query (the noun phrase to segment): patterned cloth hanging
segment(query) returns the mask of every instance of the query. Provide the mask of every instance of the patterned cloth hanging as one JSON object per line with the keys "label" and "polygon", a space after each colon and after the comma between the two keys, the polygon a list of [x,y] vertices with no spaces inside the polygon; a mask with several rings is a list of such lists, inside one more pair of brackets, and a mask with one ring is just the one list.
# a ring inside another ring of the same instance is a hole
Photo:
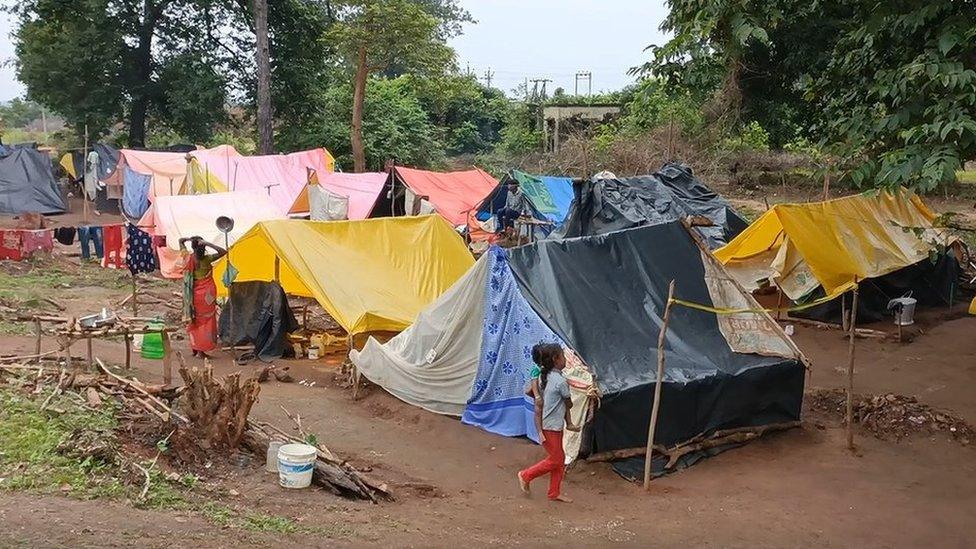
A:
{"label": "patterned cloth hanging", "polygon": [[127,238],[126,264],[133,275],[141,273],[148,273],[156,270],[156,261],[154,256],[151,236],[134,225],[126,224]]}

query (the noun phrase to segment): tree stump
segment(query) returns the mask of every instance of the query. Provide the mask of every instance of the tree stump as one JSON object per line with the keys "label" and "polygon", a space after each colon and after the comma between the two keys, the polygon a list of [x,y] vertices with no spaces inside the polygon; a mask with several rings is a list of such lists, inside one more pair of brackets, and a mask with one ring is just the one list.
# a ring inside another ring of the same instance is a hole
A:
{"label": "tree stump", "polygon": [[186,388],[181,396],[181,410],[189,421],[189,432],[202,446],[212,449],[236,449],[240,446],[247,423],[248,415],[260,392],[260,385],[256,379],[248,379],[242,383],[239,372],[226,376],[222,383],[214,378],[212,364],[206,359],[203,367],[188,367],[181,361],[179,372]]}

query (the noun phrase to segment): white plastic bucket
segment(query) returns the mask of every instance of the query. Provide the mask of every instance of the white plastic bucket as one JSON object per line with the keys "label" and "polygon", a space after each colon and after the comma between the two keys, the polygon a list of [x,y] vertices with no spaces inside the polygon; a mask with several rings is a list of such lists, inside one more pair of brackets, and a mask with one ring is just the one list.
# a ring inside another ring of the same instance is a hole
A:
{"label": "white plastic bucket", "polygon": [[314,447],[306,444],[285,444],[278,450],[278,462],[279,484],[283,487],[300,489],[310,486],[317,452]]}
{"label": "white plastic bucket", "polygon": [[315,360],[319,359],[320,355],[320,351],[319,347],[315,346],[310,346],[307,351],[307,355],[309,360]]}

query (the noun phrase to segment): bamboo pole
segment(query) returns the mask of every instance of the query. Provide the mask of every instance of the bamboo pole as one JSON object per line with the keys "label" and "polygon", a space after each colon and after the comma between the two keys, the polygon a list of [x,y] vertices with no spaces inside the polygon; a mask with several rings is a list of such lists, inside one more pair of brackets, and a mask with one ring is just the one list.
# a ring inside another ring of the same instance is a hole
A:
{"label": "bamboo pole", "polygon": [[85,186],[85,180],[88,169],[88,141],[89,137],[87,124],[85,124],[84,133],[84,140],[82,170],[82,179],[81,184],[83,203],[83,221],[87,224],[89,221],[89,211],[88,198]]}
{"label": "bamboo pole", "polygon": [[124,336],[124,345],[125,355],[124,370],[126,371],[130,370],[131,366],[131,336],[126,329]]}
{"label": "bamboo pole", "polygon": [[660,403],[664,373],[665,357],[664,348],[674,294],[675,282],[672,278],[669,285],[669,291],[663,317],[663,323],[659,334],[657,350],[657,377],[655,386],[645,454],[644,475],[644,490],[650,490],[653,443]]}
{"label": "bamboo pole", "polygon": [[848,381],[846,405],[847,439],[847,445],[849,449],[854,450],[853,431],[853,408],[855,349],[856,333],[856,322],[858,298],[858,288],[856,285],[853,290],[853,297],[850,315],[849,330],[848,374]]}
{"label": "bamboo pole", "polygon": [[138,316],[138,308],[137,287],[137,283],[136,276],[133,272],[131,279],[131,301],[133,316]]}
{"label": "bamboo pole", "polygon": [[[35,345],[35,355],[40,357],[41,353],[42,339],[42,326],[41,322],[39,318],[35,316],[33,320],[36,338]],[[40,359],[38,357],[37,362],[40,363]]]}

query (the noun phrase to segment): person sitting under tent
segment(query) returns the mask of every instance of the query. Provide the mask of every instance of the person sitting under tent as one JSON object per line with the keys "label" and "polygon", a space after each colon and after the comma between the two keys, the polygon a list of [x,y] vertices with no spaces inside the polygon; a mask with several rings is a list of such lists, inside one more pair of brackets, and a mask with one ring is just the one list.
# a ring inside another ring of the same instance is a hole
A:
{"label": "person sitting under tent", "polygon": [[525,212],[525,207],[523,193],[517,184],[513,182],[508,185],[505,207],[498,211],[497,215],[502,231],[510,233],[514,231],[515,227],[515,221],[519,219]]}
{"label": "person sitting under tent", "polygon": [[[179,239],[180,248],[190,241],[192,252],[185,266],[183,290],[184,308],[184,321],[188,323],[187,330],[193,355],[208,358],[207,352],[217,348],[217,316],[216,307],[217,289],[213,277],[212,264],[227,253],[225,249],[203,240],[200,236]],[[214,250],[214,254],[207,254],[208,247]]]}

